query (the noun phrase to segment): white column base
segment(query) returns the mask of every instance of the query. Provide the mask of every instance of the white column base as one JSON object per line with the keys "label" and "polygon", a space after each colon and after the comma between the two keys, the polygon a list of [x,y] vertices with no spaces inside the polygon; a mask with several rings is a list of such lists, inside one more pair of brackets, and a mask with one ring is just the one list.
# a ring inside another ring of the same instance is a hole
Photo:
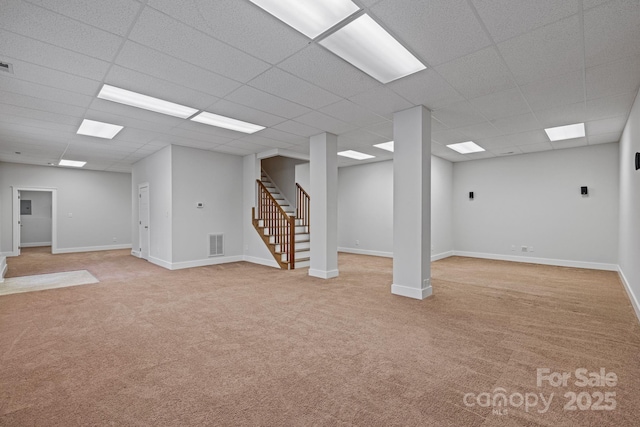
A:
{"label": "white column base", "polygon": [[426,286],[421,289],[417,288],[404,286],[396,284],[392,284],[391,291],[392,294],[411,298],[415,299],[422,300],[432,295],[432,288],[431,284],[430,279],[427,279],[425,284]]}
{"label": "white column base", "polygon": [[339,273],[340,272],[336,269],[337,270],[331,270],[327,271],[314,269],[309,268],[309,276],[315,277],[323,279],[328,279],[338,277]]}

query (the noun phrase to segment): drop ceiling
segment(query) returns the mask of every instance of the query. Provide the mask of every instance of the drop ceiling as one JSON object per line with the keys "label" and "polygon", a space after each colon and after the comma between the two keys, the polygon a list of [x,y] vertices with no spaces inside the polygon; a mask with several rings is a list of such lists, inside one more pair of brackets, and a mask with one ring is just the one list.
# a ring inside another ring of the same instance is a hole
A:
{"label": "drop ceiling", "polygon": [[[263,152],[277,148],[308,154],[309,137],[325,131],[337,134],[339,150],[356,150],[376,157],[372,162],[392,158],[392,153],[372,146],[393,139],[392,113],[421,104],[432,110],[432,154],[454,162],[613,142],[618,142],[640,83],[640,3],[635,0],[353,0],[422,61],[428,69],[384,85],[246,0],[108,0],[2,0],[0,4],[0,62],[12,64],[12,72],[0,71],[0,161],[46,165],[64,158],[87,161],[87,169],[128,172],[135,162],[170,144],[240,155]],[[104,83],[267,127],[251,136],[114,103],[96,97]],[[84,119],[121,125],[125,127],[112,141],[75,134]],[[586,137],[550,143],[543,128],[585,122]],[[445,147],[471,139],[487,151],[463,156]],[[360,164],[357,160],[339,158],[340,165]]]}

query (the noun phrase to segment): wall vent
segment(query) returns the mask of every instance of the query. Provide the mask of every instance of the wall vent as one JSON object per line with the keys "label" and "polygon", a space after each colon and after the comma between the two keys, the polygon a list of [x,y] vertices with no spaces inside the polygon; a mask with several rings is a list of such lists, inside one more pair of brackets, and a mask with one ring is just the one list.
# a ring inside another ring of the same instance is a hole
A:
{"label": "wall vent", "polygon": [[209,257],[221,256],[224,255],[224,234],[209,234]]}
{"label": "wall vent", "polygon": [[12,64],[8,63],[5,63],[0,61],[0,71],[5,72],[7,72],[13,74],[13,68]]}

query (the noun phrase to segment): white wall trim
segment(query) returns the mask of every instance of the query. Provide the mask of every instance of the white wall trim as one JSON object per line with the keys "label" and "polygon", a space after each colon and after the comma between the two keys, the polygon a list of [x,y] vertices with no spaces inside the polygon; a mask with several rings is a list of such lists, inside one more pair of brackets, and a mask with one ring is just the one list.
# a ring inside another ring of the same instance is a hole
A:
{"label": "white wall trim", "polygon": [[310,157],[309,155],[285,149],[276,148],[259,153],[255,156],[259,160],[279,156],[309,161]]}
{"label": "white wall trim", "polygon": [[22,243],[21,242],[20,247],[24,248],[29,247],[34,247],[51,246],[52,242],[34,242],[32,243]]}
{"label": "white wall trim", "polygon": [[430,280],[428,282],[428,286],[421,289],[399,285],[397,284],[392,284],[391,291],[392,294],[396,295],[415,299],[422,300],[432,295],[432,288]]}
{"label": "white wall trim", "polygon": [[341,252],[354,254],[374,256],[390,258],[393,258],[393,253],[391,252],[376,251],[353,248],[338,247],[338,252]]}
{"label": "white wall trim", "polygon": [[141,258],[141,256],[140,252],[132,249],[131,254],[133,256],[138,257],[136,258]]}
{"label": "white wall trim", "polygon": [[463,251],[454,251],[453,255],[466,257],[487,259],[507,261],[527,263],[547,265],[578,268],[612,271],[618,271],[618,266],[613,264],[579,261],[567,260],[551,259],[532,257],[527,257],[507,255],[471,252]]}
{"label": "white wall trim", "polygon": [[206,266],[235,262],[244,261],[244,258],[241,254],[236,256],[212,257],[210,258],[198,260],[179,262],[175,262],[170,264],[170,269],[173,270],[185,269],[190,268]]}
{"label": "white wall trim", "polygon": [[633,293],[632,289],[621,268],[619,266],[618,271],[619,276],[626,291],[639,322],[640,322],[640,303],[637,298],[635,294]]}
{"label": "white wall trim", "polygon": [[52,228],[52,253],[56,253],[58,243],[57,234],[58,217],[57,206],[57,187],[34,187],[12,186],[12,195],[13,211],[12,230],[13,242],[12,246],[13,250],[11,256],[20,256],[20,229],[19,225],[20,219],[20,212],[19,193],[23,191],[51,192],[52,198],[52,216],[51,220]]}
{"label": "white wall trim", "polygon": [[314,269],[309,268],[309,273],[308,271],[309,276],[315,277],[323,279],[329,279],[333,278],[338,277],[339,273],[339,270],[331,270],[327,271]]}
{"label": "white wall trim", "polygon": [[245,255],[244,254],[243,260],[247,262],[276,268],[280,268],[279,264],[273,259],[266,259]]}
{"label": "white wall trim", "polygon": [[8,268],[6,261],[6,257],[4,256],[3,255],[0,259],[0,283],[4,282],[4,278]]}
{"label": "white wall trim", "polygon": [[148,261],[154,264],[167,269],[171,270],[171,263],[155,257],[149,255]]}
{"label": "white wall trim", "polygon": [[120,245],[113,245],[97,246],[87,247],[65,248],[58,248],[52,251],[53,254],[74,253],[86,252],[103,251],[125,249],[131,249],[133,245],[129,244],[122,244]]}
{"label": "white wall trim", "polygon": [[453,250],[450,251],[445,252],[438,254],[432,254],[431,256],[431,260],[432,262],[447,258],[455,255]]}
{"label": "white wall trim", "polygon": [[13,256],[13,252],[9,252],[11,251],[7,252],[0,252],[0,257],[9,257]]}

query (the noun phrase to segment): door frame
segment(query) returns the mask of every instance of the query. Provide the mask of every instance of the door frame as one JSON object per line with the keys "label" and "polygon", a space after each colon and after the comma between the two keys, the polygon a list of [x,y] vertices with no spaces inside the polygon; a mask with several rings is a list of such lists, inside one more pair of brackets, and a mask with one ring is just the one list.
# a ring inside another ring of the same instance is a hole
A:
{"label": "door frame", "polygon": [[13,216],[12,226],[13,236],[12,252],[9,256],[20,256],[20,237],[21,233],[20,226],[20,191],[52,192],[52,197],[52,254],[58,253],[57,234],[57,188],[38,187],[12,186]]}
{"label": "door frame", "polygon": [[137,220],[138,232],[138,246],[139,250],[138,253],[138,257],[144,259],[148,260],[150,256],[150,207],[150,202],[147,211],[147,224],[149,224],[147,235],[147,247],[148,249],[147,258],[143,258],[142,247],[142,231],[140,221],[140,201],[141,189],[146,187],[148,195],[150,200],[150,186],[148,182],[138,184],[138,196],[137,200],[138,206],[137,205],[138,216]]}

